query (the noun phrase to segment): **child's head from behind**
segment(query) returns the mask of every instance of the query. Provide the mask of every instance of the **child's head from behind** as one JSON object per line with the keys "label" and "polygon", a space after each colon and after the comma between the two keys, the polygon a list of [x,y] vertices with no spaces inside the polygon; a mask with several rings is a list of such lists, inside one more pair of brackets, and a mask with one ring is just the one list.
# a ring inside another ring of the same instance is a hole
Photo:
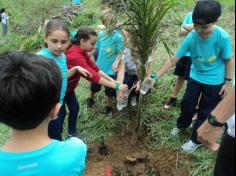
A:
{"label": "child's head from behind", "polygon": [[214,0],[202,0],[198,1],[194,9],[193,14],[193,21],[195,30],[200,34],[202,38],[207,38],[213,32],[214,26],[218,19],[221,15],[221,7],[220,3]]}
{"label": "child's head from behind", "polygon": [[81,27],[78,31],[76,35],[75,36],[75,43],[79,45],[82,49],[88,52],[90,52],[94,50],[96,45],[97,37],[97,33],[92,28],[88,27]]}
{"label": "child's head from behind", "polygon": [[65,22],[59,19],[52,19],[46,24],[45,29],[45,41],[46,45],[49,50],[53,54],[57,56],[59,55],[66,50],[69,44],[69,29]]}
{"label": "child's head from behind", "polygon": [[60,94],[61,78],[61,74],[60,70],[54,61],[38,56],[31,54],[20,52],[7,52],[0,55],[0,122],[1,122],[16,130],[28,130],[33,129],[40,125],[43,121],[47,119],[49,115],[56,115],[51,113],[58,105]]}

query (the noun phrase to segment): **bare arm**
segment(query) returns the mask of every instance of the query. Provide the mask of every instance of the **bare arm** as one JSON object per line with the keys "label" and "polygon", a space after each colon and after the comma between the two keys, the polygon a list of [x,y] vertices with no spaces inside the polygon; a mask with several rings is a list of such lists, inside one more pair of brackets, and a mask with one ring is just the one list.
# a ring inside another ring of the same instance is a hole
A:
{"label": "bare arm", "polygon": [[189,25],[185,25],[185,26],[180,28],[179,35],[179,36],[183,36],[184,37],[188,35],[194,28],[193,24],[187,24]]}
{"label": "bare arm", "polygon": [[[234,61],[233,59],[229,59],[225,61],[226,72],[225,73],[225,78],[232,79],[232,70],[234,62]],[[220,92],[220,95],[224,96],[222,97],[226,96],[230,89],[230,81],[227,81],[226,79],[225,83]]]}
{"label": "bare arm", "polygon": [[120,61],[118,66],[117,79],[116,79],[119,83],[123,83],[124,82],[125,70],[125,61]]}
{"label": "bare arm", "polygon": [[111,82],[115,82],[115,80],[113,79],[105,73],[104,72],[100,70],[99,72],[98,72],[101,77]]}
{"label": "bare arm", "polygon": [[90,72],[83,68],[79,66],[76,66],[74,67],[69,70],[68,69],[67,76],[69,78],[75,74],[77,72],[79,72],[82,76],[90,78],[92,78],[92,76]]}
{"label": "bare arm", "polygon": [[[206,121],[198,130],[198,138],[202,143],[204,145],[209,149],[213,151],[217,151],[218,150],[220,146],[217,142],[221,134],[222,130],[222,128],[212,126],[206,119]],[[235,112],[235,86],[230,92],[230,94],[223,99],[218,105],[211,113],[215,118],[216,116],[217,121],[222,123],[226,123],[226,122]]]}
{"label": "bare arm", "polygon": [[175,56],[172,57],[172,58],[168,60],[160,70],[157,75],[158,79],[159,78],[169,70],[172,66],[176,65],[176,63],[177,63],[179,59]]}

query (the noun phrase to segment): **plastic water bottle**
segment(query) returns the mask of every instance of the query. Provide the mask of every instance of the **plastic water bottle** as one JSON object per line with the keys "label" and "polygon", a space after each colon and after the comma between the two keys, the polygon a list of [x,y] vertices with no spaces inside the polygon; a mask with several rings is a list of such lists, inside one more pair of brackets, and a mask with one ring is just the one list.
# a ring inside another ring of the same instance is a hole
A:
{"label": "plastic water bottle", "polygon": [[142,95],[146,95],[153,87],[155,82],[157,79],[156,75],[154,74],[153,73],[150,77],[146,78],[145,79],[141,87],[140,92]]}
{"label": "plastic water bottle", "polygon": [[118,102],[117,105],[117,109],[118,111],[122,111],[123,109],[123,108],[127,107],[128,103],[128,97],[127,93],[123,92],[122,93],[125,98],[122,102]]}

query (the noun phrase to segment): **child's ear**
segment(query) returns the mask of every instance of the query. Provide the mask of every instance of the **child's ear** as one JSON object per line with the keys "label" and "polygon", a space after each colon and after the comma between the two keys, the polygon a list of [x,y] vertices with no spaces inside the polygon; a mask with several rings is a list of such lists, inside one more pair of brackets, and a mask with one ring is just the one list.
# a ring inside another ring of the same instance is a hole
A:
{"label": "child's ear", "polygon": [[51,109],[50,114],[50,116],[52,119],[56,117],[59,112],[60,108],[61,108],[61,104],[59,103],[58,103]]}

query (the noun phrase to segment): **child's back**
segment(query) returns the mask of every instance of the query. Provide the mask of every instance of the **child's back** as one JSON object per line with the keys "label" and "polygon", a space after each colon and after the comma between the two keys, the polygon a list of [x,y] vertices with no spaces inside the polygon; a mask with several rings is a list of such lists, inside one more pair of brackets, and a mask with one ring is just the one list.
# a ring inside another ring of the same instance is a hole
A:
{"label": "child's back", "polygon": [[85,161],[87,149],[85,144],[77,138],[71,138],[65,141],[61,142],[52,139],[51,143],[44,147],[33,151],[15,153],[6,151],[0,150],[0,175],[5,176],[29,175],[46,176],[50,176],[55,175],[60,176],[64,175],[71,176],[83,175],[85,167]]}
{"label": "child's back", "polygon": [[21,52],[9,52],[0,54],[0,122],[5,124],[11,128],[12,132],[10,137],[6,143],[0,150],[0,176],[35,175],[42,175],[46,176],[57,175],[76,175],[82,176],[85,168],[86,146],[82,141],[76,138],[72,138],[66,141],[62,142],[48,138],[48,125],[51,120],[55,118],[60,108],[59,102],[62,76],[59,68],[54,61],[38,56]]}

